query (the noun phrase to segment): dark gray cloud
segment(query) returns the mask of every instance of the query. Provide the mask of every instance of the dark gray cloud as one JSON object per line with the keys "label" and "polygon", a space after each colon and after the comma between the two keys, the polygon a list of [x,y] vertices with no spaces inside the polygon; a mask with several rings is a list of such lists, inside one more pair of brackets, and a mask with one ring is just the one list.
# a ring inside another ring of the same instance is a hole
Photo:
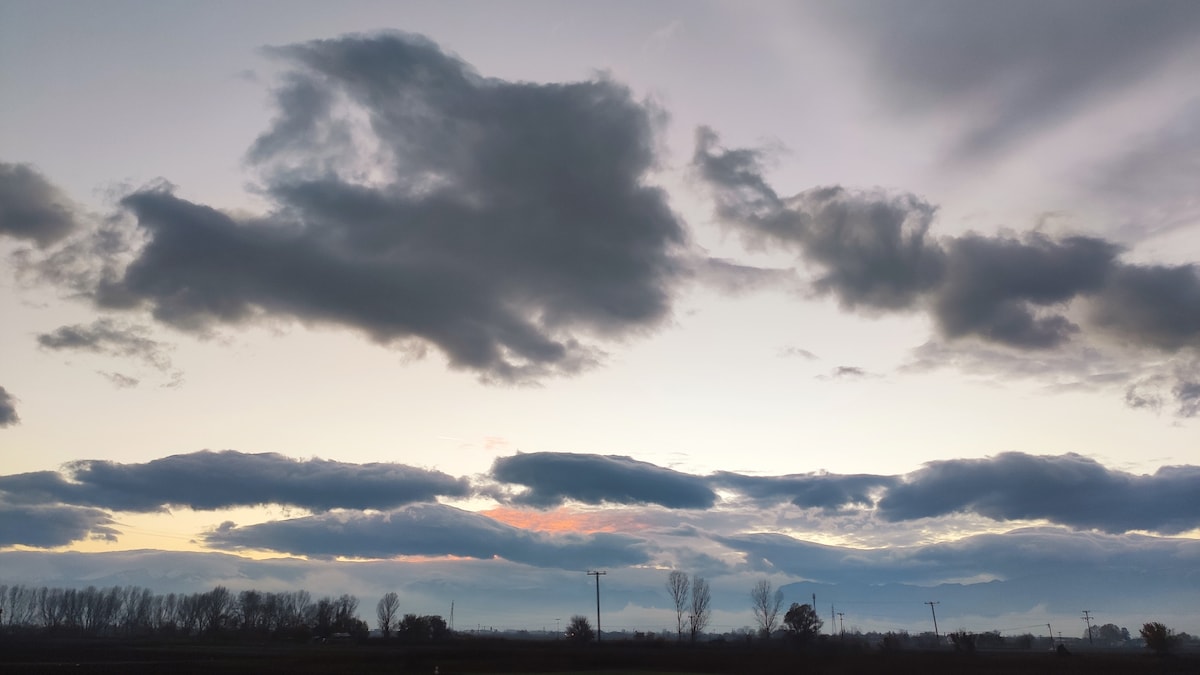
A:
{"label": "dark gray cloud", "polygon": [[673,289],[687,266],[679,255],[688,245],[685,228],[668,207],[666,193],[644,182],[655,162],[657,111],[633,99],[628,89],[608,79],[544,85],[488,79],[422,37],[394,33],[310,42],[271,50],[292,69],[278,95],[279,116],[250,149],[247,160],[261,169],[276,210],[262,218],[240,217],[178,198],[167,189],[138,191],[122,200],[148,241],[122,273],[99,281],[99,304],[116,308],[148,307],[158,320],[194,332],[271,315],[351,327],[384,344],[435,346],[458,368],[474,371],[487,380],[510,382],[575,372],[595,364],[603,354],[583,340],[625,337],[652,329],[669,316]]}
{"label": "dark gray cloud", "polygon": [[1012,452],[982,459],[961,459],[930,462],[889,489],[878,503],[879,515],[889,521],[899,521],[961,513],[972,513],[996,520],[1044,519],[1073,527],[1118,533],[1133,530],[1179,533],[1200,527],[1200,466],[1166,466],[1151,475],[1136,475],[1107,468],[1092,459],[1075,454],[1040,456]]}
{"label": "dark gray cloud", "polygon": [[17,424],[20,420],[19,416],[16,411],[15,402],[14,398],[4,387],[0,386],[0,428]]}
{"label": "dark gray cloud", "polygon": [[672,508],[708,508],[716,503],[716,494],[707,486],[704,478],[679,472],[623,456],[615,456],[545,452],[522,454],[495,459],[490,475],[497,481],[524,486],[529,490],[512,497],[513,502],[540,507],[554,506],[568,500],[591,504],[656,504]]}
{"label": "dark gray cloud", "polygon": [[49,504],[16,504],[6,502],[0,493],[0,546],[20,545],[47,548],[61,546],[87,538],[114,539],[119,532],[110,527],[114,522],[109,514],[100,510],[76,506]]}
{"label": "dark gray cloud", "polygon": [[1029,0],[996,3],[941,0],[895,3],[854,0],[820,6],[821,13],[834,19],[847,44],[874,69],[874,91],[880,92],[898,111],[936,114],[952,108],[970,115],[971,123],[956,141],[953,154],[960,158],[987,157],[1065,119],[1101,98],[1118,95],[1184,49],[1191,49],[1200,26],[1200,7],[1188,0],[1169,0],[1147,4],[1133,0],[1068,0],[1051,3]]}
{"label": "dark gray cloud", "polygon": [[28,165],[0,162],[0,234],[33,241],[41,248],[63,239],[77,227],[73,203],[40,173]]}
{"label": "dark gray cloud", "polygon": [[150,512],[173,506],[204,510],[267,504],[291,505],[320,511],[339,508],[360,509],[387,509],[415,502],[435,500],[438,496],[466,496],[469,492],[467,481],[443,473],[394,463],[354,464],[322,459],[296,460],[273,453],[250,454],[228,450],[219,452],[207,451],[165,457],[141,464],[124,464],[102,460],[83,460],[70,463],[63,472],[46,471],[0,476],[0,491],[10,502],[27,504],[60,503],[125,511]]}
{"label": "dark gray cloud", "polygon": [[494,520],[483,515],[438,504],[422,504],[384,513],[370,514],[337,513],[238,527],[228,523],[204,536],[210,546],[238,549],[264,549],[311,556],[383,558],[399,556],[454,556],[487,559],[497,557],[534,566],[583,569],[593,566],[631,565],[649,562],[645,542],[620,534],[556,535],[529,532]]}
{"label": "dark gray cloud", "polygon": [[712,130],[700,129],[692,165],[713,190],[718,218],[744,235],[750,246],[772,245],[794,250],[813,267],[815,290],[835,296],[843,307],[871,314],[887,311],[928,311],[942,337],[952,341],[969,338],[1026,352],[1062,348],[1078,338],[1170,353],[1193,353],[1200,345],[1200,275],[1195,265],[1137,265],[1120,262],[1121,247],[1104,239],[1080,236],[1053,238],[1037,232],[1006,236],[967,235],[936,240],[928,234],[935,208],[916,197],[874,192],[852,192],[839,187],[812,189],[789,198],[780,197],[763,178],[760,153],[753,150],[721,148]]}
{"label": "dark gray cloud", "polygon": [[1090,306],[1090,318],[1093,323],[1124,341],[1147,344],[1163,351],[1171,352],[1200,346],[1200,272],[1196,265],[1165,266],[1161,265],[1121,265],[1111,271],[1108,282],[1100,293],[1095,296]]}
{"label": "dark gray cloud", "polygon": [[1038,312],[1039,308],[1061,306],[1080,294],[1098,292],[1114,267],[1114,261],[1119,249],[1113,244],[1095,238],[1075,237],[1056,240],[1031,232],[1019,240],[1001,237],[964,236],[948,241],[946,273],[936,293],[933,310],[943,335],[952,338],[973,335],[1002,344],[1033,349],[1058,346],[1080,329],[1059,312]]}
{"label": "dark gray cloud", "polygon": [[750,476],[729,472],[717,472],[711,475],[711,482],[715,487],[733,490],[743,496],[764,504],[787,502],[803,508],[819,508],[827,512],[835,512],[851,507],[872,507],[878,494],[899,481],[899,477],[864,474],[844,475],[820,473],[779,476]]}
{"label": "dark gray cloud", "polygon": [[63,326],[49,333],[39,334],[36,339],[42,348],[59,351],[83,351],[138,359],[161,371],[171,370],[171,362],[166,353],[167,346],[147,336],[148,330],[144,327],[126,324],[102,317],[88,325],[78,324]]}
{"label": "dark gray cloud", "polygon": [[762,153],[752,149],[727,149],[720,146],[718,137],[711,129],[701,128],[697,132],[693,167],[714,190],[719,217],[727,224],[735,225],[752,246],[774,245],[797,250],[804,259],[823,270],[813,283],[819,292],[833,294],[844,307],[873,311],[910,308],[919,296],[941,281],[944,254],[939,245],[927,235],[936,209],[925,201],[910,195],[891,195],[881,191],[858,193],[839,187],[816,188],[788,198],[780,197],[762,176]]}

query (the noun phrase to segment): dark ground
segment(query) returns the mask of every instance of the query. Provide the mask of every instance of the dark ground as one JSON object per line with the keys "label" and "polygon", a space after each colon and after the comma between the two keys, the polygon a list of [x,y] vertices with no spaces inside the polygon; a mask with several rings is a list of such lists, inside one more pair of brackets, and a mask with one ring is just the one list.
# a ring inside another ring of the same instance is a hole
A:
{"label": "dark ground", "polygon": [[1048,652],[983,652],[972,654],[912,651],[892,652],[839,650],[835,648],[800,650],[787,645],[705,645],[692,648],[660,643],[610,643],[597,646],[515,641],[466,641],[424,646],[404,646],[374,642],[359,644],[301,644],[136,640],[70,640],[20,639],[8,636],[0,641],[0,673],[164,673],[175,675],[194,673],[349,673],[430,674],[436,666],[440,675],[473,674],[594,672],[623,673],[803,674],[914,673],[980,673],[989,675],[1038,673],[1089,674],[1164,673],[1200,675],[1200,655],[1190,654],[1161,657],[1139,652],[1083,652],[1064,657]]}

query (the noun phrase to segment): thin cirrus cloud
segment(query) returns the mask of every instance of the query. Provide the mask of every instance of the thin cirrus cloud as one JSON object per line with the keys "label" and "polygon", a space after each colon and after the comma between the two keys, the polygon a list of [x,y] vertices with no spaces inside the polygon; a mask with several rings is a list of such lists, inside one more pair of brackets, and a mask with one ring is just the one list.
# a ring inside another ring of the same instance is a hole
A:
{"label": "thin cirrus cloud", "polygon": [[918,114],[940,114],[948,110],[964,110],[971,121],[954,140],[950,156],[962,159],[986,158],[1011,148],[1084,109],[1096,100],[1121,94],[1157,68],[1195,47],[1195,35],[1200,28],[1200,6],[1186,0],[1169,0],[1149,4],[1124,0],[1068,0],[1049,3],[1032,0],[998,3],[964,3],[953,0],[922,0],[916,3],[883,3],[854,0],[819,6],[818,10],[864,61],[875,85],[872,90],[896,111]]}
{"label": "thin cirrus cloud", "polygon": [[836,298],[844,309],[872,315],[893,312],[927,312],[945,341],[991,345],[1032,353],[1097,342],[1179,358],[1173,390],[1181,416],[1195,413],[1186,396],[1200,376],[1186,361],[1200,356],[1200,276],[1195,265],[1130,264],[1119,260],[1121,247],[1104,239],[1082,236],[1054,238],[1034,231],[1020,236],[984,236],[976,234],[935,238],[930,231],[937,208],[913,195],[820,186],[785,198],[764,179],[760,153],[750,149],[726,149],[712,129],[700,128],[692,165],[714,194],[718,218],[741,232],[748,242],[793,250],[814,269],[813,289]]}
{"label": "thin cirrus cloud", "polygon": [[539,533],[520,529],[479,514],[439,504],[419,504],[384,513],[332,513],[239,527],[228,522],[203,536],[206,543],[217,548],[242,549],[263,549],[316,557],[338,557],[387,558],[399,556],[452,556],[482,559],[500,558],[537,567],[582,568],[598,565],[606,566],[642,564],[649,561],[645,541],[621,534],[599,533],[584,535]]}
{"label": "thin cirrus cloud", "polygon": [[431,501],[440,496],[461,497],[470,494],[467,481],[444,473],[393,463],[356,464],[322,459],[297,460],[273,453],[250,454],[230,450],[218,452],[204,451],[167,457],[140,464],[126,464],[102,460],[80,460],[67,465],[65,472],[46,471],[0,476],[0,495],[12,503],[60,503],[121,511],[154,512],[174,506],[203,510],[270,504],[288,505],[319,511],[334,509],[387,509],[416,502]]}
{"label": "thin cirrus cloud", "polygon": [[420,350],[432,345],[454,366],[490,382],[519,383],[578,372],[598,363],[604,354],[595,342],[647,332],[669,318],[674,288],[686,270],[687,231],[668,206],[666,193],[645,183],[656,162],[657,110],[635,99],[626,87],[607,79],[544,85],[490,79],[420,35],[386,33],[309,42],[269,50],[290,69],[277,93],[278,116],[246,153],[275,208],[263,217],[243,217],[177,197],[167,185],[132,192],[122,200],[144,242],[126,266],[98,277],[91,295],[104,309],[148,309],[157,320],[183,330],[201,332],[269,316],[348,326],[379,343]]}

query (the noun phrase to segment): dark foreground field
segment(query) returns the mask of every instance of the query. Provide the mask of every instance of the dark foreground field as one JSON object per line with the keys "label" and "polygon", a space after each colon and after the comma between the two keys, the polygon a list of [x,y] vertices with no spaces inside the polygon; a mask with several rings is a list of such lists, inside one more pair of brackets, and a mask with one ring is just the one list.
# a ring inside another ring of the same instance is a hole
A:
{"label": "dark foreground field", "polygon": [[613,644],[580,646],[561,643],[471,641],[432,646],[403,646],[374,643],[319,645],[175,642],[15,640],[10,637],[0,643],[0,673],[164,673],[175,675],[190,673],[391,673],[452,675],[456,674],[569,673],[644,675],[651,673],[725,674],[976,673],[1078,673],[1082,674],[1167,673],[1200,674],[1200,656],[1192,654],[1160,658],[1147,653],[1086,652],[1064,657],[1051,653],[1015,652],[960,654],[952,652],[802,651],[778,645],[718,645],[679,649],[672,645]]}

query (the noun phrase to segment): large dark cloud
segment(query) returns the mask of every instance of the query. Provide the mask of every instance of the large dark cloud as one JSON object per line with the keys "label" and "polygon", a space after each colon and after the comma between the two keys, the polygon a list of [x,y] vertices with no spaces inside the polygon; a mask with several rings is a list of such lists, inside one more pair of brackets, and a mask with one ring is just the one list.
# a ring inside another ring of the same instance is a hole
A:
{"label": "large dark cloud", "polygon": [[[871,314],[889,311],[928,311],[943,338],[952,341],[968,338],[1025,352],[1059,348],[1081,339],[1140,350],[1193,354],[1200,348],[1200,276],[1195,265],[1135,265],[1120,261],[1120,246],[1100,238],[1080,236],[1052,237],[1035,232],[1018,235],[985,236],[976,234],[934,239],[929,233],[935,208],[916,197],[875,191],[856,192],[837,187],[813,189],[783,198],[764,180],[761,155],[755,150],[722,148],[712,130],[700,129],[692,166],[713,191],[719,220],[742,233],[750,246],[772,245],[794,250],[812,267],[814,289],[836,297],[843,307]],[[1176,390],[1194,380],[1183,377],[1175,381]],[[1189,410],[1180,399],[1180,411]]]}
{"label": "large dark cloud", "polygon": [[205,535],[206,542],[212,546],[239,549],[264,549],[311,556],[384,558],[399,556],[454,556],[487,559],[495,557],[535,566],[584,569],[593,566],[644,564],[650,559],[641,540],[620,534],[557,535],[529,532],[491,519],[479,514],[442,505],[422,504],[384,513],[371,514],[333,513],[240,527],[227,524]]}
{"label": "large dark cloud", "polygon": [[18,545],[47,548],[61,546],[89,538],[114,539],[119,532],[110,527],[114,522],[109,514],[101,510],[76,506],[53,504],[29,504],[9,503],[4,500],[4,495],[0,493],[0,547]]}
{"label": "large dark cloud", "polygon": [[471,370],[488,380],[521,381],[576,371],[594,364],[602,354],[584,338],[620,338],[655,328],[669,315],[673,288],[684,267],[685,228],[668,207],[665,192],[645,184],[647,173],[655,164],[657,112],[610,79],[544,85],[488,79],[422,37],[393,33],[312,42],[271,50],[292,68],[278,94],[279,116],[248,152],[248,160],[261,169],[275,211],[262,218],[242,217],[175,197],[169,189],[139,191],[122,200],[148,241],[122,273],[102,280],[97,296],[102,305],[121,308],[148,307],[157,319],[189,331],[242,323],[266,314],[352,327],[379,343],[437,347],[455,367]]}
{"label": "large dark cloud", "polygon": [[81,351],[136,358],[159,370],[169,370],[172,364],[163,344],[147,336],[145,328],[121,323],[104,317],[86,325],[77,324],[63,326],[49,333],[39,334],[36,339],[41,347],[52,350]]}
{"label": "large dark cloud", "polygon": [[17,424],[20,420],[19,415],[17,414],[14,397],[3,387],[0,387],[0,428]]}
{"label": "large dark cloud", "polygon": [[1006,148],[1078,112],[1101,97],[1117,95],[1183,50],[1194,47],[1194,37],[1200,29],[1200,6],[1188,0],[1169,0],[1149,4],[1130,0],[1069,0],[1053,2],[1026,0],[999,3],[940,0],[894,3],[853,0],[821,6],[820,12],[834,18],[846,44],[865,59],[875,75],[873,88],[898,110],[934,114],[953,109],[969,114],[971,122],[957,139],[953,151],[958,157],[983,157]]}
{"label": "large dark cloud", "polygon": [[151,512],[174,506],[203,510],[270,504],[290,505],[319,511],[338,508],[359,509],[387,509],[411,503],[434,500],[439,496],[465,496],[470,492],[466,481],[440,472],[391,463],[354,464],[322,459],[296,460],[273,453],[250,454],[227,450],[219,452],[205,451],[166,457],[141,464],[124,464],[102,460],[83,460],[70,463],[64,473],[46,471],[0,476],[0,493],[16,504],[60,503],[125,511]]}
{"label": "large dark cloud", "polygon": [[733,490],[743,496],[759,502],[768,503],[786,501],[803,508],[818,508],[831,512],[850,507],[872,507],[877,494],[899,481],[898,477],[866,474],[843,475],[822,473],[779,476],[750,476],[729,472],[717,472],[711,475],[711,481],[714,486]]}
{"label": "large dark cloud", "polygon": [[555,506],[568,499],[589,504],[656,504],[672,508],[708,508],[716,503],[716,494],[708,487],[704,478],[675,471],[623,456],[612,456],[547,452],[522,454],[495,459],[490,475],[498,481],[525,486],[528,490],[515,496],[514,502],[541,507]]}
{"label": "large dark cloud", "polygon": [[883,519],[898,521],[960,513],[973,513],[997,520],[1044,519],[1078,528],[1117,532],[1142,529],[1175,534],[1200,527],[1200,466],[1164,466],[1152,475],[1136,475],[1106,468],[1094,460],[1073,453],[1059,456],[1035,456],[1022,453],[1004,453],[990,458],[935,461],[904,477],[904,481],[890,488],[877,505]]}
{"label": "large dark cloud", "polygon": [[0,234],[33,241],[40,247],[44,247],[62,239],[73,231],[77,225],[73,206],[70,200],[40,173],[28,165],[0,162]]}

